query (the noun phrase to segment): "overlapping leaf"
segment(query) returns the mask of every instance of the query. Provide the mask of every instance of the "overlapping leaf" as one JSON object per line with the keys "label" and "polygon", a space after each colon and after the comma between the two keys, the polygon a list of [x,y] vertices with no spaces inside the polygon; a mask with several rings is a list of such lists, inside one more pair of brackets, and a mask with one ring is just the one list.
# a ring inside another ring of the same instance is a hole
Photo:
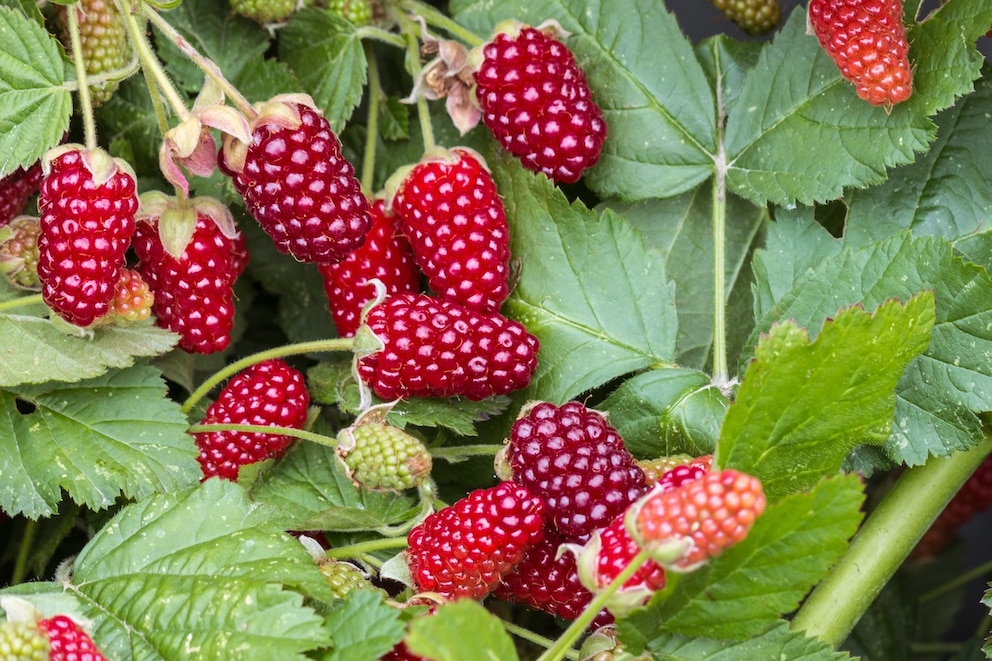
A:
{"label": "overlapping leaf", "polygon": [[405,626],[400,620],[399,609],[385,604],[381,592],[377,590],[355,590],[346,597],[343,604],[335,608],[328,618],[327,627],[332,638],[332,651],[321,657],[321,661],[376,661],[392,649],[405,633]]}
{"label": "overlapping leaf", "polygon": [[649,642],[648,648],[654,661],[738,661],[742,659],[787,659],[791,661],[843,661],[852,658],[846,653],[836,651],[824,642],[807,637],[800,633],[789,631],[786,623],[782,624],[758,636],[744,641],[731,642],[708,638],[694,638],[670,634],[663,634]]}
{"label": "overlapping leaf", "polygon": [[10,513],[22,513],[31,518],[51,515],[65,496],[98,510],[113,505],[120,496],[139,497],[155,492],[174,490],[194,483],[200,478],[195,446],[185,431],[187,423],[177,404],[166,398],[166,389],[158,371],[146,366],[138,366],[122,371],[114,371],[94,379],[69,384],[52,381],[38,386],[21,386],[0,390],[0,477],[0,507]]}
{"label": "overlapping leaf", "polygon": [[468,599],[462,599],[455,602],[440,606],[435,615],[419,618],[411,624],[411,630],[407,640],[408,647],[415,654],[438,661],[462,661],[467,658],[486,659],[498,659],[502,661],[515,661],[518,657],[512,640],[498,619],[478,603]]}

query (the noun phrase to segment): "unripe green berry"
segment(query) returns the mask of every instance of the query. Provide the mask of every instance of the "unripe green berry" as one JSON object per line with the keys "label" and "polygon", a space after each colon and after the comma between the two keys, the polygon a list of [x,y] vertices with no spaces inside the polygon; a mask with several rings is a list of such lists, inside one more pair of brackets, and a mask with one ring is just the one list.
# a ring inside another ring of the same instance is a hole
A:
{"label": "unripe green berry", "polygon": [[0,625],[0,659],[7,661],[47,661],[49,657],[49,645],[48,640],[35,623],[26,621],[11,622],[7,620]]}
{"label": "unripe green berry", "polygon": [[344,430],[339,435],[337,453],[347,468],[348,473],[353,482],[367,489],[397,491],[417,487],[430,475],[432,464],[430,453],[419,439],[396,427],[380,422],[366,422]]}
{"label": "unripe green berry", "polygon": [[264,25],[283,22],[289,19],[296,10],[296,0],[231,0],[231,6],[235,13],[255,21]]}
{"label": "unripe green berry", "polygon": [[360,569],[350,562],[329,559],[319,564],[319,569],[334,596],[342,599],[355,590],[364,589],[379,589],[372,585]]}
{"label": "unripe green berry", "polygon": [[746,32],[754,35],[767,33],[779,25],[781,11],[778,0],[712,0],[713,4],[729,19],[735,23]]}
{"label": "unripe green berry", "polygon": [[349,21],[354,25],[359,27],[370,24],[372,21],[373,12],[370,0],[329,0],[328,5],[328,11]]}

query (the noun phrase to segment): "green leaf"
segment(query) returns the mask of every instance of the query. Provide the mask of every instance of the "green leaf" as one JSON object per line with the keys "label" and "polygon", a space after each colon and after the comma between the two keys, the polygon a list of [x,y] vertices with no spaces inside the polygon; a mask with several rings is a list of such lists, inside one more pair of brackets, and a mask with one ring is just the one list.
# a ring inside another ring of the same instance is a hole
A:
{"label": "green leaf", "polygon": [[790,632],[786,623],[782,624],[760,635],[744,641],[734,642],[723,641],[710,638],[692,638],[671,634],[663,634],[652,640],[648,646],[654,661],[740,661],[744,659],[786,659],[790,661],[843,661],[852,658],[847,654],[836,650],[819,640],[805,637],[802,633]]}
{"label": "green leaf", "polygon": [[524,264],[517,284],[503,311],[522,322],[541,342],[538,367],[530,386],[523,393],[528,398],[562,402],[621,375],[655,365],[662,365],[673,360],[677,330],[673,285],[668,281],[660,255],[647,249],[638,233],[609,209],[600,216],[576,202],[569,205],[563,194],[543,176],[533,176],[502,155],[493,158],[495,179],[504,200],[511,231],[511,253]]}
{"label": "green leaf", "polygon": [[94,638],[107,657],[121,661],[189,658],[206,659],[303,659],[299,653],[327,643],[320,616],[302,605],[303,595],[282,589],[285,584],[329,601],[332,597],[312,558],[298,541],[282,532],[273,511],[249,501],[243,489],[228,481],[212,479],[191,490],[153,496],[125,508],[90,540],[75,560],[68,589],[86,601],[95,624]]}
{"label": "green leaf", "polygon": [[[824,320],[835,314],[839,308],[860,303],[869,310],[890,298],[905,300],[924,290],[934,290],[937,316],[931,343],[923,355],[912,363],[899,383],[892,435],[883,447],[893,460],[915,466],[924,463],[929,455],[942,456],[972,447],[982,439],[981,424],[975,413],[987,411],[992,397],[992,313],[987,302],[992,299],[992,279],[986,270],[957,258],[950,243],[934,237],[912,237],[906,232],[860,249],[844,249],[815,266],[793,282],[789,291],[758,321],[757,332],[766,332],[776,320],[791,319],[815,336]],[[782,249],[769,241],[770,255]]]}
{"label": "green leaf", "polygon": [[518,657],[513,642],[498,619],[477,602],[465,598],[439,607],[434,615],[414,619],[405,642],[412,653],[437,661],[515,661]]}
{"label": "green leaf", "polygon": [[852,86],[841,78],[838,69],[813,36],[806,33],[805,6],[795,10],[748,75],[740,95],[726,122],[727,188],[760,205],[770,201],[784,205],[837,198],[845,186],[863,186],[884,180],[886,168],[913,160],[916,151],[925,150],[932,133],[932,123],[906,104],[899,104],[889,111],[871,106],[857,97]]}
{"label": "green leaf", "polygon": [[[164,353],[174,346],[178,338],[176,334],[149,324],[126,327],[107,327],[94,330],[91,337],[69,336],[45,317],[49,311],[42,303],[14,307],[0,313],[0,337],[4,338],[0,364],[0,387],[10,387],[28,383],[41,383],[53,380],[71,382],[98,376],[112,368],[124,368],[133,365],[135,357],[155,356]],[[0,284],[0,301],[9,301],[18,297],[4,280]]]}
{"label": "green leaf", "polygon": [[376,661],[390,650],[404,636],[405,626],[400,619],[400,609],[384,604],[381,591],[375,590],[355,590],[348,595],[342,604],[334,609],[327,619],[327,627],[332,638],[333,649],[330,653],[322,657],[322,661]]}
{"label": "green leaf", "polygon": [[[609,207],[618,213],[641,233],[648,248],[657,249],[663,256],[668,277],[675,282],[675,303],[678,314],[678,335],[676,361],[682,366],[703,369],[711,357],[713,338],[713,279],[714,265],[713,248],[712,185],[705,184],[689,192],[663,200],[647,200],[631,204],[609,203]],[[751,302],[749,258],[767,223],[767,211],[735,196],[729,196],[726,201],[727,224],[724,245],[727,300],[731,355],[735,355],[742,348],[753,325]]]}
{"label": "green leaf", "polygon": [[290,67],[327,118],[335,132],[340,132],[361,99],[367,75],[367,63],[362,45],[353,25],[327,10],[309,8],[296,12],[280,33],[279,48],[280,59]]}
{"label": "green leaf", "polygon": [[237,76],[232,82],[247,99],[254,103],[262,102],[276,95],[298,92],[300,88],[299,80],[286,63],[259,55],[253,57],[244,63]]}
{"label": "green leaf", "polygon": [[73,501],[98,509],[112,506],[120,495],[128,498],[141,497],[154,492],[174,490],[195,483],[201,475],[192,438],[185,433],[187,423],[177,404],[166,398],[166,389],[158,371],[144,365],[113,372],[91,380],[70,384],[55,382],[0,390],[3,414],[0,428],[0,508],[12,514],[20,512],[32,519],[53,514],[66,493]]}
{"label": "green leaf", "polygon": [[388,97],[381,104],[379,108],[379,132],[382,139],[389,141],[407,140],[410,136],[410,128],[409,107],[401,102],[395,97]]}
{"label": "green leaf", "polygon": [[863,246],[886,237],[901,229],[911,229],[916,235],[927,234],[955,240],[989,228],[992,217],[992,190],[986,183],[992,179],[992,156],[984,146],[992,140],[992,124],[987,120],[992,108],[992,79],[984,78],[977,82],[976,91],[936,117],[938,132],[932,148],[911,164],[892,171],[887,182],[864,190],[852,191],[847,196],[848,213],[844,233],[844,246]]}
{"label": "green leaf", "polygon": [[0,6],[0,178],[21,167],[27,167],[37,161],[52,146],[58,144],[63,134],[68,128],[73,105],[70,92],[61,86],[65,82],[64,66],[56,40],[43,27],[20,11]]}
{"label": "green leaf", "polygon": [[309,442],[295,444],[281,461],[277,463],[253,492],[253,498],[283,511],[287,525],[300,530],[360,531],[374,529],[408,520],[417,506],[416,501],[407,495],[383,493],[357,489],[338,469],[335,463],[333,449]]}
{"label": "green leaf", "polygon": [[610,424],[618,431],[629,451],[639,458],[653,458],[682,453],[698,456],[713,452],[728,404],[727,400],[711,382],[707,374],[694,370],[674,368],[644,372],[627,380],[596,408],[609,413]]}
{"label": "green leaf", "polygon": [[153,173],[159,171],[158,159],[162,136],[144,80],[140,75],[124,80],[109,100],[96,109],[96,116],[101,137],[111,145],[111,152],[116,156],[125,157],[138,173]]}
{"label": "green leaf", "polygon": [[855,475],[839,475],[821,481],[808,493],[793,494],[769,505],[744,540],[728,549],[698,570],[680,576],[674,580],[675,588],[661,593],[645,608],[632,613],[629,620],[648,640],[663,631],[686,635],[740,640],[761,634],[776,623],[780,617],[794,610],[812,587],[823,578],[846,549],[849,538],[855,533],[862,517],[863,488],[860,477]]}
{"label": "green leaf", "polygon": [[[230,11],[228,5],[207,0],[184,0],[178,7],[161,15],[200,53],[217,64],[228,81],[238,79],[244,67],[262,56],[269,49],[270,41],[268,33],[259,25]],[[185,91],[194,95],[202,89],[204,77],[202,71],[172,42],[156,33],[157,52],[175,81]]]}
{"label": "green leaf", "polygon": [[824,324],[815,341],[810,342],[809,332],[789,322],[776,324],[760,341],[734,401],[726,415],[713,462],[722,467],[732,467],[760,478],[770,501],[804,489],[824,476],[838,471],[847,453],[860,443],[881,443],[889,438],[896,400],[894,391],[907,366],[929,346],[936,316],[933,292],[924,292],[908,300],[905,305],[893,300],[884,302],[871,315],[859,307],[844,308]]}

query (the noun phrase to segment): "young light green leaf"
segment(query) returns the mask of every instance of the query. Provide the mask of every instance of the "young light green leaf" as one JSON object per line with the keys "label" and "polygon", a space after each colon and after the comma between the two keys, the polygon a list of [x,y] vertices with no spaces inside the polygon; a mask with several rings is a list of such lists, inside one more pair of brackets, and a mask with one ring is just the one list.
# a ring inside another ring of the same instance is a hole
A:
{"label": "young light green leaf", "polygon": [[900,229],[911,229],[916,235],[927,234],[955,240],[989,228],[992,217],[992,189],[986,183],[992,179],[992,155],[984,147],[992,138],[992,124],[987,120],[992,108],[992,79],[982,78],[976,82],[976,90],[937,116],[938,133],[932,148],[911,164],[892,171],[888,182],[863,190],[851,191],[846,197],[848,210],[844,233],[844,246],[863,246],[891,235]]}
{"label": "young light green leaf", "polygon": [[657,253],[646,249],[640,235],[609,209],[599,216],[577,202],[569,204],[562,193],[543,176],[535,176],[501,155],[490,158],[498,188],[504,200],[511,229],[511,253],[525,265],[504,310],[524,324],[541,342],[538,368],[524,396],[561,402],[625,373],[670,362],[674,356],[677,322],[674,304],[674,286],[668,282],[663,262]]}
{"label": "young light green leaf", "polygon": [[609,413],[610,424],[615,427],[630,452],[640,458],[653,458],[682,453],[698,456],[713,453],[728,402],[705,373],[690,369],[673,368],[649,371],[628,379],[596,408]]}
{"label": "young light green leaf", "polygon": [[805,7],[796,8],[772,43],[766,47],[744,83],[744,87],[726,122],[727,188],[760,205],[769,201],[786,205],[838,198],[845,186],[863,186],[884,180],[887,167],[912,161],[916,152],[927,148],[933,128],[926,115],[913,111],[911,105],[899,104],[888,112],[858,99],[851,85],[841,78],[838,69],[813,36],[806,33]]}
{"label": "young light green leaf", "polygon": [[59,143],[63,134],[68,128],[72,105],[71,93],[62,87],[64,80],[64,66],[56,40],[43,27],[20,11],[7,7],[0,7],[0,127],[0,178],[21,167],[27,167],[39,160],[48,148]]}
{"label": "young light green leaf", "polygon": [[467,599],[463,599],[438,607],[435,615],[418,618],[411,623],[406,643],[411,652],[434,661],[515,661],[518,657],[513,642],[498,619],[477,602]]}
{"label": "young light green leaf", "polygon": [[196,482],[200,475],[195,446],[185,431],[187,423],[178,406],[165,397],[165,385],[156,369],[141,365],[122,371],[114,371],[94,379],[71,384],[52,381],[42,385],[0,389],[3,414],[0,425],[0,507],[11,514],[22,513],[32,519],[52,514],[66,493],[75,501],[95,509],[110,507],[122,495],[129,498],[185,487]]}
{"label": "young light green leaf", "polygon": [[95,626],[94,638],[108,657],[122,661],[195,657],[199,659],[303,659],[300,653],[327,643],[321,618],[302,604],[303,594],[284,590],[284,584],[328,602],[332,597],[312,558],[298,541],[283,533],[274,512],[251,502],[242,488],[226,480],[210,479],[192,490],[152,496],[125,508],[92,538],[75,560],[67,588],[87,600]]}
{"label": "young light green leaf", "polygon": [[382,493],[357,488],[338,469],[335,463],[333,449],[309,442],[295,444],[283,459],[275,465],[253,492],[253,497],[260,502],[284,511],[288,525],[301,530],[363,531],[405,521],[416,507],[416,501],[407,495]]}
{"label": "young light green leaf", "polygon": [[320,661],[376,661],[392,649],[405,633],[405,625],[400,620],[400,609],[384,604],[381,591],[376,590],[355,590],[349,594],[341,605],[336,607],[327,618],[327,627],[332,637],[332,651],[322,657]]}
{"label": "young light green leaf", "polygon": [[791,661],[848,661],[852,658],[847,653],[835,651],[832,647],[816,639],[808,638],[801,633],[789,631],[787,623],[782,624],[758,636],[742,641],[732,642],[702,637],[696,638],[670,634],[661,634],[647,645],[654,661],[739,661],[743,659],[787,659]]}
{"label": "young light green leaf", "polygon": [[[675,197],[662,200],[647,200],[633,204],[609,203],[609,207],[618,213],[641,233],[648,248],[658,250],[664,258],[667,274],[675,283],[675,301],[679,322],[676,360],[682,366],[703,369],[711,358],[713,335],[713,279],[714,265],[713,248],[712,185],[704,184],[691,191]],[[724,245],[727,300],[727,315],[741,322],[729,325],[729,349],[734,356],[744,344],[753,325],[748,258],[762,235],[767,221],[767,211],[731,194],[726,201],[727,224]]]}
{"label": "young light green leaf", "polygon": [[812,587],[823,578],[846,549],[849,538],[855,533],[862,518],[863,486],[857,475],[838,475],[821,481],[809,493],[795,493],[769,505],[744,540],[728,549],[698,570],[681,576],[673,589],[658,596],[645,608],[632,613],[631,621],[648,640],[663,631],[685,635],[740,640],[759,635],[796,608]]}
{"label": "young light green leaf", "polygon": [[935,237],[913,237],[904,232],[860,249],[844,249],[816,265],[792,283],[790,289],[758,323],[756,332],[766,332],[776,320],[791,319],[815,336],[822,324],[840,308],[861,303],[868,310],[891,298],[906,300],[922,290],[934,290],[937,316],[931,345],[909,368],[898,385],[895,418],[891,436],[884,447],[891,459],[911,465],[923,464],[929,455],[942,456],[975,446],[983,437],[977,412],[988,411],[992,396],[992,313],[987,302],[992,299],[992,278],[985,269],[957,258],[950,243]]}
{"label": "young light green leaf", "polygon": [[336,132],[340,132],[361,99],[367,73],[367,65],[364,50],[352,24],[328,11],[310,8],[298,11],[281,31],[279,43],[279,58],[288,64],[310,94]]}
{"label": "young light green leaf", "polygon": [[789,322],[776,324],[761,338],[734,401],[726,415],[713,461],[719,466],[735,468],[760,478],[770,501],[807,488],[823,476],[837,472],[849,450],[862,443],[880,444],[889,438],[896,400],[895,389],[908,365],[929,346],[936,317],[933,293],[928,291],[910,298],[904,305],[894,300],[885,301],[871,315],[859,307],[844,308],[825,324],[813,343],[807,331]]}

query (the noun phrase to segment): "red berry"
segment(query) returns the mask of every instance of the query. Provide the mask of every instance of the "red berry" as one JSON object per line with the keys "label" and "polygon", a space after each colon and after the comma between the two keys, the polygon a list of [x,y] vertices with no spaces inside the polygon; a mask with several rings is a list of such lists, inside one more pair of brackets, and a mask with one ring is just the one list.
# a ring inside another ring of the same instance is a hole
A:
{"label": "red berry", "polygon": [[902,0],[811,0],[809,6],[809,23],[820,44],[837,65],[843,77],[855,84],[858,96],[873,105],[893,105],[909,99],[913,91],[912,73],[908,55],[909,47],[906,30],[902,20],[903,4]]}
{"label": "red berry", "polygon": [[38,241],[39,258],[38,273],[45,302],[57,314],[69,323],[85,327],[107,314],[135,227],[134,217],[138,207],[134,178],[121,163],[103,151],[68,145],[54,149],[43,165],[44,173],[39,200],[41,231]]}
{"label": "red berry", "polygon": [[244,155],[243,168],[234,167],[222,152],[221,161],[229,170],[237,172],[233,182],[245,201],[246,208],[273,240],[277,249],[304,262],[337,262],[361,246],[372,224],[367,200],[355,175],[353,166],[342,156],[340,143],[327,120],[312,106],[297,102],[272,100],[269,107],[276,110],[268,114],[263,111],[253,124],[252,141]]}
{"label": "red berry", "polygon": [[[271,359],[251,366],[234,377],[221,391],[217,399],[208,408],[201,424],[240,424],[284,427],[302,429],[307,419],[310,397],[302,374],[279,359]],[[228,431],[195,433],[194,437],[200,452],[199,458],[205,479],[215,476],[236,481],[240,466],[280,456],[292,442],[292,437],[280,434]]]}
{"label": "red berry", "polygon": [[63,615],[59,615],[54,617],[41,620],[38,624],[39,628],[47,634],[50,646],[49,661],[106,661],[106,657],[103,656],[87,633],[69,617]]}
{"label": "red berry", "polygon": [[675,566],[688,570],[717,555],[730,546],[743,540],[759,515],[764,511],[766,500],[761,483],[757,478],[731,469],[706,473],[701,477],[688,481],[672,489],[662,485],[654,489],[629,511],[627,523],[634,533],[633,537],[643,546],[650,548],[690,539],[687,549],[672,560]]}
{"label": "red berry", "polygon": [[505,481],[496,486],[473,491],[453,504],[430,515],[408,534],[407,560],[418,592],[435,592],[449,599],[464,598],[482,599],[498,585],[502,577],[512,570],[527,548],[541,539],[544,528],[544,505],[541,499],[520,485]]}
{"label": "red berry", "polygon": [[125,326],[145,321],[150,317],[154,301],[154,297],[149,286],[138,271],[124,268],[121,272],[115,291],[110,310],[100,323],[111,323],[116,325]]}
{"label": "red berry", "polygon": [[437,150],[428,154],[403,177],[391,202],[391,207],[400,217],[403,229],[409,238],[419,266],[427,276],[430,287],[440,298],[457,302],[469,308],[487,313],[498,312],[509,293],[509,232],[504,207],[488,170],[478,153],[465,148],[455,148],[450,150]]}
{"label": "red berry", "polygon": [[323,278],[324,288],[329,301],[333,320],[340,337],[352,337],[360,326],[360,316],[364,307],[375,295],[374,287],[367,280],[377,277],[385,287],[387,295],[419,291],[420,275],[408,240],[400,234],[397,225],[397,216],[386,213],[383,200],[375,200],[371,206],[372,228],[366,236],[365,243],[338,263],[320,263],[317,267]]}
{"label": "red berry", "polygon": [[471,310],[453,302],[437,300],[423,294],[405,294],[390,297],[370,310],[366,318],[367,325],[384,344],[384,350],[361,359],[358,368],[361,378],[382,398],[388,400],[406,397],[438,396],[442,397],[463,396],[476,401],[496,395],[504,395],[527,386],[536,367],[539,342],[522,324],[496,314],[488,315]]}
{"label": "red berry", "polygon": [[24,211],[31,196],[38,192],[42,176],[42,169],[40,161],[26,169],[20,168],[0,179],[0,226],[4,226]]}
{"label": "red berry", "polygon": [[568,47],[546,31],[523,25],[513,34],[501,32],[482,47],[484,59],[475,75],[476,96],[483,112],[482,119],[502,147],[519,158],[525,167],[545,174],[555,181],[574,183],[582,176],[582,171],[598,162],[607,133],[607,126],[599,106],[594,102],[584,74]]}
{"label": "red berry", "polygon": [[549,519],[568,541],[584,541],[593,530],[607,525],[647,490],[645,475],[625,447],[619,435],[602,414],[577,402],[568,402],[560,407],[547,402],[541,402],[525,410],[512,427],[506,457],[515,480],[543,498],[548,506]]}
{"label": "red berry", "polygon": [[[647,484],[653,487],[664,477],[668,481],[672,477],[665,477],[670,471],[681,466],[697,467],[701,469],[695,476],[697,477],[712,468],[712,455],[704,455],[697,458],[687,454],[677,454],[650,459],[638,460],[637,464],[645,473]],[[679,483],[685,480],[679,479]]]}
{"label": "red berry", "polygon": [[[624,514],[619,514],[608,526],[597,533],[599,537],[599,548],[596,557],[595,585],[587,586],[599,590],[608,586],[630,563],[639,552],[640,548],[627,532],[624,521]],[[649,559],[622,587],[621,591],[635,591],[648,594],[663,588],[665,584],[665,574],[664,569]]]}
{"label": "red berry", "polygon": [[179,347],[188,352],[208,354],[226,349],[230,343],[235,311],[233,285],[246,261],[243,235],[227,236],[214,219],[204,213],[197,213],[194,233],[178,259],[167,252],[160,238],[159,219],[153,216],[145,217],[138,225],[134,240],[134,249],[140,261],[137,268],[154,294],[154,311],[158,325],[180,334]]}

